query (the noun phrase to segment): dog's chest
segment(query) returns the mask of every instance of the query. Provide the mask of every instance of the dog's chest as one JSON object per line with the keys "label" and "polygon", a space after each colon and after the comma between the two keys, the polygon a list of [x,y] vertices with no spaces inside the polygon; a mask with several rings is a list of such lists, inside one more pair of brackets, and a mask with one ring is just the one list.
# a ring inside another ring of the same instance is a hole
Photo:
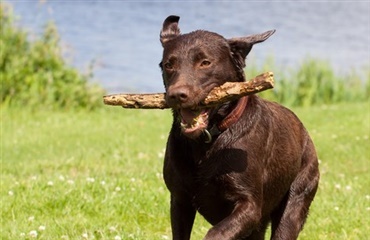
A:
{"label": "dog's chest", "polygon": [[214,224],[220,221],[228,215],[229,215],[232,210],[234,204],[229,198],[228,187],[223,180],[223,176],[217,175],[208,175],[202,176],[202,171],[200,171],[197,176],[194,182],[193,195],[193,205],[196,210],[206,218],[209,222]]}

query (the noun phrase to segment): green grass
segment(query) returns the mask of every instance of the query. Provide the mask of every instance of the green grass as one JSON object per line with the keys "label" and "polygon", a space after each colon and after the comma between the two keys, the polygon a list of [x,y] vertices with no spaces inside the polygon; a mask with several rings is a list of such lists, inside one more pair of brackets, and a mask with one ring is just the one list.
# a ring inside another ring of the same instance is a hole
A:
{"label": "green grass", "polygon": [[[107,107],[93,111],[57,111],[14,109],[2,108],[1,123],[1,218],[0,239],[31,239],[30,232],[36,230],[40,239],[171,239],[169,216],[169,195],[162,178],[163,151],[171,122],[170,110],[126,110],[116,107]],[[370,193],[369,154],[370,114],[369,103],[360,103],[293,109],[305,124],[314,139],[320,158],[321,180],[319,189],[304,230],[299,239],[366,239],[370,230]],[[201,239],[210,226],[198,215],[193,232],[192,239]]]}

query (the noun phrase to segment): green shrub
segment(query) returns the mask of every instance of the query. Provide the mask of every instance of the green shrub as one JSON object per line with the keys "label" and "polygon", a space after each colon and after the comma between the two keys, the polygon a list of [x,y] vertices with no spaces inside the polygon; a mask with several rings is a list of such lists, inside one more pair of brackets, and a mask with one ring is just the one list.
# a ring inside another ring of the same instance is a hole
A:
{"label": "green shrub", "polygon": [[63,58],[60,43],[60,39],[55,25],[52,23],[47,24],[41,37],[31,41],[27,33],[23,30],[15,26],[14,19],[10,6],[4,3],[0,3],[1,36],[0,41],[0,68],[1,92],[1,104],[9,106],[41,107],[52,108],[83,108],[92,109],[102,105],[101,101],[104,91],[100,87],[90,84],[91,74],[83,75],[67,64]]}

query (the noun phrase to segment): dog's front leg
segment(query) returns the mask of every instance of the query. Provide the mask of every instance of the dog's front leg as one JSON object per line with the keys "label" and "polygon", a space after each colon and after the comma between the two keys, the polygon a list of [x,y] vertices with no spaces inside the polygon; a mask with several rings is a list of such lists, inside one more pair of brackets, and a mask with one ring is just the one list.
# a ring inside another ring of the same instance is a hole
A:
{"label": "dog's front leg", "polygon": [[217,240],[221,239],[226,240],[230,240],[244,238],[250,235],[252,231],[256,229],[260,223],[261,217],[261,208],[257,202],[253,201],[246,200],[237,204],[233,212],[227,217],[210,229],[204,239],[205,240]]}
{"label": "dog's front leg", "polygon": [[172,228],[173,240],[189,240],[190,238],[191,233],[193,224],[195,217],[196,212],[191,203],[190,199],[184,200],[186,199],[181,199],[181,200],[171,195],[171,224]]}

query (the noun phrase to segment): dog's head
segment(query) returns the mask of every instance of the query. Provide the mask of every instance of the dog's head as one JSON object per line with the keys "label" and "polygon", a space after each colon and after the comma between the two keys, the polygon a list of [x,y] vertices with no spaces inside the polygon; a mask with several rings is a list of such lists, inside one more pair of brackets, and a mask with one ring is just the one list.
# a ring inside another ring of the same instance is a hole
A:
{"label": "dog's head", "polygon": [[162,70],[164,84],[166,91],[166,102],[173,109],[179,118],[183,134],[191,138],[196,138],[207,128],[209,121],[209,116],[213,109],[203,109],[199,108],[199,104],[208,94],[213,88],[221,85],[226,82],[231,82],[244,81],[244,75],[245,59],[255,43],[263,42],[274,33],[274,30],[259,34],[238,38],[226,39],[218,34],[211,32],[199,30],[186,34],[180,34],[180,30],[178,26],[179,16],[170,16],[165,19],[160,35],[160,40],[164,49],[163,56],[160,66]]}

